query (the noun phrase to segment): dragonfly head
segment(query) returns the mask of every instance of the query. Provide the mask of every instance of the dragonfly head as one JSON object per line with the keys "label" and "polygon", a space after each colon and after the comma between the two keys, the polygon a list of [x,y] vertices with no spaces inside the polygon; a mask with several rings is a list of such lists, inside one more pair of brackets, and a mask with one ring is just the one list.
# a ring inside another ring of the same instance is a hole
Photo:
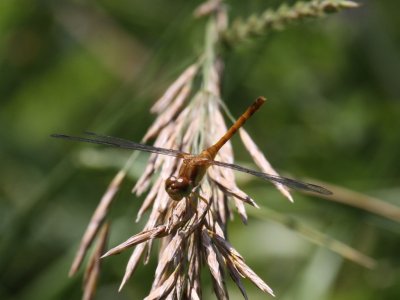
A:
{"label": "dragonfly head", "polygon": [[190,181],[186,178],[172,176],[167,179],[165,184],[165,188],[172,200],[179,201],[184,197],[189,195],[191,193],[192,189],[192,185]]}

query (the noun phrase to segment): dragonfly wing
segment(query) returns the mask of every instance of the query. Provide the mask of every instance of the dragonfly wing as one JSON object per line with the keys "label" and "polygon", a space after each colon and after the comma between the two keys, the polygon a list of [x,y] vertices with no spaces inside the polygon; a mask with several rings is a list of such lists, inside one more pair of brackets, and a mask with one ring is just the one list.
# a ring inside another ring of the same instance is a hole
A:
{"label": "dragonfly wing", "polygon": [[93,138],[85,137],[73,136],[61,134],[52,134],[51,137],[58,138],[75,141],[84,142],[103,145],[120,148],[132,150],[138,150],[153,153],[171,156],[181,158],[186,158],[189,154],[178,150],[162,148],[152,146],[134,142],[120,138],[113,137],[109,136],[105,136],[87,132],[88,135],[93,136]]}
{"label": "dragonfly wing", "polygon": [[289,178],[279,176],[260,172],[240,166],[232,164],[222,162],[218,161],[210,161],[210,164],[227,168],[246,173],[256,176],[268,181],[273,182],[279,183],[291,188],[299,190],[305,190],[303,191],[313,192],[325,195],[331,195],[332,192],[320,186],[291,179]]}
{"label": "dragonfly wing", "polygon": [[108,142],[112,142],[118,145],[122,148],[127,147],[127,149],[135,149],[147,152],[172,156],[180,158],[185,158],[191,154],[179,150],[163,148],[134,142],[122,138],[103,135],[98,134],[91,132],[86,131],[84,133],[90,136],[94,136],[97,139],[102,140]]}

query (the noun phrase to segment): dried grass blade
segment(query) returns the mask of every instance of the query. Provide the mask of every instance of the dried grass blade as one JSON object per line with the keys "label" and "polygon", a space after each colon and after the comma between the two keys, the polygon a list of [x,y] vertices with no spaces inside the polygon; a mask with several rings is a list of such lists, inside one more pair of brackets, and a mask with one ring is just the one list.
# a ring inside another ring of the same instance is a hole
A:
{"label": "dried grass blade", "polygon": [[179,273],[177,281],[173,290],[170,294],[172,296],[172,300],[178,299],[182,299],[183,293],[186,286],[187,285],[186,278],[187,277],[183,269],[181,268]]}
{"label": "dried grass blade", "polygon": [[212,239],[215,245],[220,249],[222,249],[226,251],[231,256],[239,258],[243,260],[243,258],[232,246],[225,238],[216,233],[209,230],[208,229],[208,233]]}
{"label": "dried grass blade", "polygon": [[79,268],[88,249],[93,241],[99,230],[108,212],[108,209],[111,204],[115,194],[119,189],[121,183],[126,174],[124,170],[120,170],[117,174],[113,179],[107,189],[95,211],[83,236],[78,250],[71,267],[69,272],[69,276],[73,276]]}
{"label": "dried grass blade", "polygon": [[228,258],[226,261],[227,268],[232,279],[238,287],[242,294],[245,300],[248,300],[248,297],[244,286],[241,280],[241,276],[240,274],[235,267],[231,262]]}
{"label": "dried grass blade", "polygon": [[[222,168],[210,168],[209,172],[209,176],[213,183],[222,191],[223,195],[228,195],[234,197],[235,205],[240,216],[244,224],[247,224],[247,216],[245,208],[242,202],[243,201],[249,204],[258,208],[258,205],[246,194],[238,188],[233,181],[225,179],[224,175],[221,171]],[[226,206],[223,203],[219,202],[221,206],[216,209],[216,211],[221,212],[225,215],[225,210],[222,209]],[[224,225],[227,221],[225,220]],[[226,219],[225,217],[222,219]]]}
{"label": "dried grass blade", "polygon": [[192,288],[190,291],[190,295],[188,296],[191,297],[186,299],[197,300],[201,300],[201,297],[200,296],[195,289]]}
{"label": "dried grass blade", "polygon": [[155,272],[154,286],[157,286],[168,265],[172,262],[174,258],[182,256],[181,255],[181,253],[177,253],[182,244],[183,239],[181,234],[177,233],[168,244],[166,248],[164,250],[161,256],[160,256],[156,271]]}
{"label": "dried grass blade", "polygon": [[135,185],[132,190],[132,193],[137,194],[135,195],[140,196],[142,195],[144,191],[146,191],[151,181],[152,176],[156,170],[155,166],[154,166],[158,156],[157,154],[151,154],[149,158],[145,169],[140,177],[137,181]]}
{"label": "dried grass blade", "polygon": [[219,300],[220,299],[228,299],[225,285],[223,276],[219,262],[217,256],[217,254],[212,244],[211,239],[208,234],[206,230],[202,230],[202,244],[204,248],[205,252],[206,261],[210,271],[214,279],[214,290]]}
{"label": "dried grass blade", "polygon": [[238,200],[239,199],[234,198],[235,206],[243,223],[246,224],[248,223],[248,218],[245,207],[242,201]]}
{"label": "dried grass blade", "polygon": [[238,271],[253,282],[256,286],[264,292],[268,293],[271,295],[275,297],[275,296],[272,289],[252,270],[248,265],[246,265],[243,259],[237,258],[239,259],[235,259],[234,263]]}
{"label": "dried grass blade", "polygon": [[134,250],[127,264],[124,276],[118,290],[120,292],[131,276],[136,269],[138,265],[140,259],[144,252],[147,244],[143,243],[138,245],[137,246]]}
{"label": "dried grass blade", "polygon": [[188,268],[188,280],[185,293],[187,299],[200,299],[201,293],[201,283],[200,279],[201,261],[201,254],[199,245],[201,241],[200,240],[200,232],[196,230],[193,234],[190,239],[190,244],[188,248],[189,265]]}
{"label": "dried grass blade", "polygon": [[164,110],[162,114],[159,115],[155,121],[150,127],[142,140],[146,141],[152,138],[164,127],[171,121],[178,112],[189,95],[192,87],[191,82],[184,85],[174,101]]}
{"label": "dried grass blade", "polygon": [[230,243],[220,236],[212,231],[208,231],[208,234],[211,236],[214,243],[220,251],[226,260],[230,260],[231,265],[234,267],[241,276],[249,278],[253,283],[263,291],[268,293],[274,297],[273,291],[262,279],[255,274],[250,267],[245,264],[242,256],[232,247]]}
{"label": "dried grass blade", "polygon": [[[166,157],[166,156],[155,154],[151,154],[148,160],[148,163],[141,177],[140,177],[131,192],[139,196],[145,191],[147,190],[151,182],[151,179],[154,173],[161,167],[165,170],[165,162],[176,161]],[[165,148],[174,149],[178,148],[175,143],[176,141],[176,136],[179,131],[180,122],[177,120],[169,124],[161,130],[160,134],[159,134],[154,143],[154,147],[161,147]]]}
{"label": "dried grass blade", "polygon": [[84,275],[84,279],[83,283],[84,287],[84,292],[83,299],[88,300],[93,299],[96,289],[97,282],[100,272],[100,258],[105,248],[107,240],[109,228],[109,223],[105,223],[102,227],[99,233],[99,239],[96,248],[93,253],[88,263],[86,271]]}
{"label": "dried grass blade", "polygon": [[196,74],[198,69],[198,63],[196,63],[191,65],[185,70],[183,72],[169,87],[161,98],[158,99],[152,107],[150,111],[153,113],[160,113],[168,107],[179,91],[184,85],[191,81]]}
{"label": "dried grass blade", "polygon": [[152,239],[149,240],[145,242],[146,248],[146,253],[143,260],[144,265],[147,265],[150,260],[151,252],[154,240]]}
{"label": "dried grass blade", "polygon": [[148,230],[145,230],[133,236],[124,242],[113,248],[103,255],[102,258],[108,257],[109,256],[118,254],[127,249],[136,245],[144,242],[150,239],[161,236],[166,234],[166,226],[162,225]]}
{"label": "dried grass blade", "polygon": [[226,224],[228,219],[232,213],[230,208],[228,204],[228,200],[226,195],[214,184],[213,185],[213,191],[214,189],[213,195],[214,193],[213,199],[215,210],[218,216],[218,221],[222,223],[222,224]]}
{"label": "dried grass blade", "polygon": [[187,205],[188,207],[187,201],[180,201],[173,209],[172,214],[170,215],[166,225],[166,230],[168,234],[176,230],[177,229],[188,220],[191,216],[188,211]]}
{"label": "dried grass blade", "polygon": [[157,195],[162,187],[163,182],[164,182],[163,178],[159,177],[156,181],[151,189],[148,193],[143,202],[137,214],[136,220],[134,221],[139,222],[140,219],[143,213],[149,208],[154,201],[156,199]]}
{"label": "dried grass blade", "polygon": [[213,180],[215,184],[216,184],[220,187],[223,192],[238,199],[243,201],[257,208],[259,208],[259,207],[254,200],[241,190],[235,186],[230,182],[224,178],[219,176],[217,180],[213,175],[212,170],[210,170],[210,176]]}
{"label": "dried grass blade", "polygon": [[172,290],[178,278],[179,272],[181,267],[181,263],[179,263],[172,274],[164,281],[162,285],[153,290],[144,300],[151,300],[162,299],[166,297]]}

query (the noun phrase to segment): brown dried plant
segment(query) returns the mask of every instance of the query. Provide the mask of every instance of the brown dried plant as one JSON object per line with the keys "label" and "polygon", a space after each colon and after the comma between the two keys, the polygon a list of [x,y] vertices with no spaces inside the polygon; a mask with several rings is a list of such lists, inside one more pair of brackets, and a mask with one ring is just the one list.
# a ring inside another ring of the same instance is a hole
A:
{"label": "brown dried plant", "polygon": [[[179,170],[180,161],[169,157],[152,154],[145,170],[132,191],[138,196],[149,190],[136,219],[139,220],[145,211],[150,210],[149,218],[143,230],[107,252],[102,258],[117,254],[129,248],[136,246],[129,260],[120,288],[121,290],[136,268],[142,257],[148,262],[154,239],[160,238],[159,261],[151,291],[147,299],[159,299],[167,296],[173,299],[201,299],[200,275],[203,263],[209,268],[214,284],[215,293],[219,299],[226,299],[228,294],[225,285],[225,275],[226,269],[247,299],[246,293],[240,278],[248,278],[263,291],[273,295],[272,289],[246,265],[244,259],[226,240],[227,222],[232,214],[232,209],[228,202],[231,198],[243,222],[247,221],[244,203],[257,207],[256,203],[244,192],[237,187],[233,171],[225,168],[211,168],[199,188],[186,199],[178,202],[170,199],[164,188],[165,179]],[[214,142],[225,133],[227,129],[220,109],[219,74],[220,63],[217,59],[208,71],[207,77],[211,78],[200,91],[194,93],[191,88],[195,75],[199,73],[200,65],[205,66],[203,60],[187,68],[151,109],[159,115],[144,137],[144,141],[154,138],[154,145],[195,153]],[[96,233],[106,216],[109,205],[124,175],[122,170],[114,179],[98,207],[84,236],[81,246],[71,269],[71,274],[75,273]],[[243,141],[256,162],[264,171],[276,174],[247,133],[242,130],[241,135]],[[217,153],[217,159],[223,162],[233,163],[233,154],[232,147],[229,142]],[[278,188],[291,200],[290,194],[285,187],[277,184]],[[152,177],[156,177],[155,182],[151,185]]]}
{"label": "brown dried plant", "polygon": [[[101,258],[119,253],[131,247],[135,248],[129,260],[120,290],[133,273],[142,257],[148,262],[154,239],[160,239],[159,260],[151,292],[146,299],[201,299],[201,285],[200,278],[202,266],[206,265],[211,273],[217,299],[228,299],[228,294],[225,284],[225,274],[227,270],[247,300],[247,296],[240,278],[248,278],[263,291],[273,295],[272,289],[246,265],[244,258],[226,241],[227,223],[233,212],[228,200],[232,200],[243,222],[248,222],[244,203],[257,207],[256,203],[244,192],[237,187],[232,169],[211,167],[200,186],[183,201],[173,201],[164,189],[164,180],[179,171],[181,161],[174,158],[152,154],[145,170],[133,189],[137,196],[149,191],[138,213],[137,221],[145,211],[150,210],[149,218],[143,230],[107,252]],[[227,129],[220,108],[219,76],[221,65],[218,59],[211,66],[207,66],[205,76],[211,80],[204,80],[204,87],[195,93],[192,89],[192,83],[201,66],[205,71],[206,62],[202,60],[187,69],[155,104],[151,110],[159,115],[144,137],[144,141],[154,138],[154,145],[195,153],[212,144],[225,133]],[[124,175],[124,171],[120,171],[112,182],[95,212],[84,236],[79,250],[70,272],[71,275],[75,273],[82,261],[83,257],[105,218],[110,204]],[[241,129],[241,138],[255,161],[265,172],[276,173],[256,146],[248,134]],[[217,160],[233,164],[233,154],[232,147],[228,141],[217,155]],[[291,196],[285,187],[277,183],[277,187],[291,200]],[[92,280],[85,290],[85,294],[91,294],[94,284]],[[99,268],[94,260],[88,269]],[[104,242],[102,237],[98,250],[103,248]],[[99,251],[96,249],[94,257],[98,258]],[[89,274],[86,278],[95,278]],[[156,178],[152,185],[152,177]]]}
{"label": "brown dried plant", "polygon": [[[102,258],[133,248],[120,288],[121,291],[143,258],[145,264],[149,261],[155,240],[159,240],[158,262],[152,287],[146,299],[202,299],[201,278],[202,268],[208,269],[212,279],[215,294],[218,299],[228,299],[228,292],[225,283],[226,274],[229,274],[242,293],[244,298],[248,298],[241,279],[247,278],[264,292],[274,296],[272,289],[246,264],[244,259],[227,240],[227,223],[236,209],[243,222],[247,222],[245,204],[257,207],[256,202],[237,186],[233,171],[226,168],[210,167],[199,187],[186,200],[176,201],[170,199],[164,187],[164,181],[170,176],[177,173],[181,163],[178,159],[155,154],[151,154],[144,172],[131,191],[138,196],[148,192],[137,215],[137,221],[148,211],[149,216],[143,230],[105,253]],[[227,16],[221,0],[210,0],[197,9],[195,15],[209,17],[205,41],[205,49],[201,58],[184,71],[153,106],[150,111],[158,115],[143,138],[143,142],[153,141],[153,146],[180,150],[189,153],[198,153],[218,140],[227,130],[223,115],[226,110],[221,98],[220,85],[223,63],[216,50],[227,28]],[[77,272],[90,246],[99,233],[99,244],[92,257],[85,278],[85,300],[92,297],[99,269],[100,254],[104,247],[109,225],[104,225],[112,201],[135,158],[134,153],[125,166],[113,179],[95,211],[84,235],[70,271],[71,276]],[[264,173],[277,174],[246,131],[240,128],[239,136],[256,164]],[[233,163],[234,157],[231,145],[229,141],[221,149],[215,159],[228,163]],[[286,187],[276,182],[276,186],[283,195],[292,202],[292,198]]]}
{"label": "brown dried plant", "polygon": [[[188,199],[178,202],[171,200],[163,187],[165,179],[179,170],[180,162],[173,158],[151,154],[145,171],[132,190],[137,196],[150,189],[138,213],[138,220],[146,210],[151,210],[147,223],[142,231],[107,252],[103,258],[118,253],[136,245],[128,264],[120,289],[127,282],[143,255],[147,261],[154,239],[160,238],[159,260],[151,292],[146,299],[158,299],[166,297],[173,299],[201,299],[201,291],[200,272],[204,263],[212,275],[215,293],[219,299],[226,299],[228,294],[225,284],[226,269],[247,299],[246,293],[241,282],[241,277],[248,278],[262,290],[273,295],[271,288],[246,265],[243,258],[226,240],[227,222],[232,214],[232,209],[228,202],[231,198],[243,221],[247,221],[244,203],[257,206],[255,202],[244,192],[237,187],[233,171],[225,168],[211,168],[196,192],[192,193]],[[220,63],[216,61],[208,70],[210,79],[200,91],[193,93],[190,88],[201,63],[190,66],[155,104],[152,109],[158,116],[143,140],[154,139],[154,145],[195,153],[210,145],[226,132],[226,126],[220,109],[219,74]],[[257,149],[250,137],[243,131],[243,139],[256,161],[270,173],[274,172],[262,154]],[[217,160],[233,163],[232,147],[229,142],[218,153]],[[278,187],[290,198],[289,192],[282,186]],[[153,176],[157,177],[155,183],[151,186]]]}

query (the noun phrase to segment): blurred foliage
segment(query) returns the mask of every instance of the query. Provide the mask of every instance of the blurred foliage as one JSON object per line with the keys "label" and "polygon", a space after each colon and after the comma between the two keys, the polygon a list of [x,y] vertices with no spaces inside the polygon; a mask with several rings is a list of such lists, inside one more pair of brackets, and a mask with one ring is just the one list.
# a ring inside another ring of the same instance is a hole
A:
{"label": "blurred foliage", "polygon": [[[113,1],[109,0],[91,1],[1,0],[0,5],[0,161],[0,299],[79,299],[81,295],[81,277],[66,278],[73,255],[92,212],[110,180],[129,153],[96,148],[95,153],[115,159],[102,163],[88,163],[84,158],[88,145],[70,144],[50,139],[49,134],[57,132],[76,133],[88,130],[115,135],[139,141],[152,119],[148,108],[180,72],[202,52],[205,20],[194,20],[191,13],[201,1]],[[244,43],[223,54],[226,62],[223,86],[223,97],[234,115],[238,115],[256,96],[264,95],[270,100],[265,107],[246,127],[277,169],[289,171],[292,175],[313,177],[365,193],[400,206],[400,170],[398,160],[400,145],[400,24],[398,0],[364,1],[361,8],[296,25]],[[230,239],[258,274],[272,286],[280,299],[400,299],[399,224],[357,209],[296,194],[294,204],[286,203],[278,193],[261,181],[242,181],[244,188],[259,204],[295,217],[377,259],[379,266],[374,270],[368,270],[345,260],[325,249],[314,246],[281,225],[251,218],[247,228],[236,218],[231,224]],[[129,253],[104,260],[97,299],[138,299],[146,296],[154,271],[154,261],[140,268],[122,292],[116,293]],[[135,166],[130,182],[125,183],[112,210],[113,220],[110,245],[114,245],[140,230],[140,224],[134,224],[135,213],[142,199],[136,199],[129,193],[135,178],[143,169],[146,155]],[[252,0],[246,1],[226,1],[231,17],[242,17],[278,6],[281,1]],[[264,299],[265,295],[246,282],[250,299]],[[237,160],[246,162],[248,158],[238,141],[234,140]],[[204,300],[212,297],[211,284],[205,275]],[[229,283],[232,299],[241,299],[239,291]]]}

